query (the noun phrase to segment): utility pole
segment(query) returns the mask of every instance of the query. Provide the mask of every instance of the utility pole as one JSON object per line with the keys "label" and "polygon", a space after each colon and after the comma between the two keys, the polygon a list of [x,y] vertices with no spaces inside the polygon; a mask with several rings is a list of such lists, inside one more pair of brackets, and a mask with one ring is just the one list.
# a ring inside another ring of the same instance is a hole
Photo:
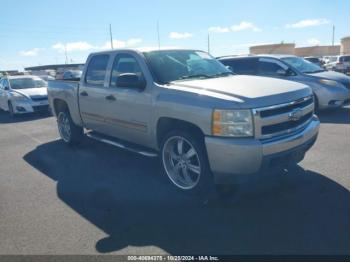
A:
{"label": "utility pole", "polygon": [[210,53],[210,35],[208,32],[207,39],[207,45],[208,53]]}
{"label": "utility pole", "polygon": [[113,25],[109,24],[110,39],[111,47],[112,51],[114,49],[113,44],[113,39],[112,30],[112,26]]}
{"label": "utility pole", "polygon": [[159,22],[157,19],[157,32],[158,44],[158,48],[160,51],[160,35],[159,26]]}
{"label": "utility pole", "polygon": [[65,64],[69,63],[68,62],[67,48],[66,44],[64,45],[65,53]]}
{"label": "utility pole", "polygon": [[332,46],[334,46],[335,32],[335,27],[333,24],[332,38]]}

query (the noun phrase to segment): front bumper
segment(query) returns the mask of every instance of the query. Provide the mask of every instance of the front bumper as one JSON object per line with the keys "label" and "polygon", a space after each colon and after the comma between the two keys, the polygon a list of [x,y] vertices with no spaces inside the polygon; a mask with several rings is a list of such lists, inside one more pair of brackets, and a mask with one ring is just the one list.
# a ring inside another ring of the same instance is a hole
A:
{"label": "front bumper", "polygon": [[278,139],[262,141],[252,138],[242,139],[238,139],[211,137],[206,137],[205,142],[210,166],[215,178],[215,182],[220,184],[234,182],[249,179],[250,175],[258,173],[267,168],[273,168],[275,163],[288,162],[299,163],[303,158],[305,153],[315,142],[318,134],[320,122],[315,115],[308,125],[299,133]]}
{"label": "front bumper", "polygon": [[341,107],[349,104],[350,102],[350,89],[346,88],[325,87],[319,89],[315,91],[318,101],[319,105],[319,109],[334,108]]}
{"label": "front bumper", "polygon": [[49,104],[47,100],[39,101],[29,101],[31,100],[25,101],[20,101],[12,100],[13,110],[14,108],[14,113],[19,114],[33,113],[40,112],[45,112],[49,111]]}

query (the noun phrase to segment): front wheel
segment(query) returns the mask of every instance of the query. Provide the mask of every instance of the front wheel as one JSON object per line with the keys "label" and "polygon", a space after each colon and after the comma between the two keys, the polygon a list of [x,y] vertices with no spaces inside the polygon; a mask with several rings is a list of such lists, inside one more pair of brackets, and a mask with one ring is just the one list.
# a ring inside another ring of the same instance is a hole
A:
{"label": "front wheel", "polygon": [[180,131],[172,131],[163,138],[161,149],[161,153],[163,168],[165,172],[172,184],[182,191],[193,193],[208,193],[213,184],[212,177],[208,162],[205,148],[203,142],[198,138],[186,132]]}
{"label": "front wheel", "polygon": [[84,131],[83,133],[83,128],[76,125],[74,123],[72,119],[68,110],[64,110],[60,112],[59,112],[57,116],[57,120],[58,128],[60,136],[64,142],[68,144],[73,145],[80,143],[83,137]]}
{"label": "front wheel", "polygon": [[15,112],[11,101],[9,101],[8,104],[9,113],[11,117],[15,117],[16,115],[16,113]]}

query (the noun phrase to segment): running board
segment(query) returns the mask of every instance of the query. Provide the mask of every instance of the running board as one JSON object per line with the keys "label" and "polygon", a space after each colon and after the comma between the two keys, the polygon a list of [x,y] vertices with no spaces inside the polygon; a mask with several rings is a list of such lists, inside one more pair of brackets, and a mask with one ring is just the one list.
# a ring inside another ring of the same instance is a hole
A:
{"label": "running board", "polygon": [[107,136],[93,132],[89,132],[85,134],[87,135],[86,136],[90,138],[107,144],[126,150],[135,153],[148,157],[157,157],[158,155],[157,153],[152,151],[148,151],[143,148],[138,148],[137,146],[126,143],[128,142],[123,142]]}

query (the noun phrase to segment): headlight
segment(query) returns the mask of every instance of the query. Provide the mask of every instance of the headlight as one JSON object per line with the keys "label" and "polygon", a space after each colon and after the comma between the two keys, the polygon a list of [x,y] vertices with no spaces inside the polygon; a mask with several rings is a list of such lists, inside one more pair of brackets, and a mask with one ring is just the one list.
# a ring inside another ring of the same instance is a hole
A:
{"label": "headlight", "polygon": [[329,85],[327,86],[332,86],[336,87],[341,85],[339,82],[332,80],[325,79],[321,79],[318,81],[322,84]]}
{"label": "headlight", "polygon": [[254,130],[253,126],[252,113],[250,110],[214,110],[213,114],[212,129],[212,133],[214,136],[233,137],[249,137],[253,136]]}
{"label": "headlight", "polygon": [[12,93],[12,99],[16,100],[17,101],[24,101],[28,100],[28,98],[18,93],[14,93],[16,92]]}

